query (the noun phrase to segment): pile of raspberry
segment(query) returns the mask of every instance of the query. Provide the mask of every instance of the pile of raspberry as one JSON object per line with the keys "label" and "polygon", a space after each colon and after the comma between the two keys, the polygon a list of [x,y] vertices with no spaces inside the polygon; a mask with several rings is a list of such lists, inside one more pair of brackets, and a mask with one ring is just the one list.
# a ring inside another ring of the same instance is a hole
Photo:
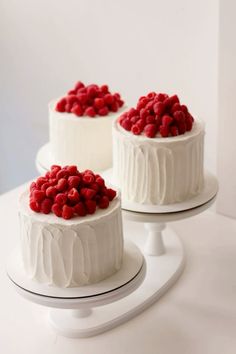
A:
{"label": "pile of raspberry", "polygon": [[29,206],[33,211],[48,214],[52,212],[57,216],[66,219],[70,219],[74,216],[85,216],[88,214],[94,214],[97,207],[103,209],[108,208],[109,204],[116,196],[116,191],[105,186],[104,179],[99,175],[94,173],[90,170],[86,170],[83,172],[79,172],[76,166],[71,166],[61,167],[57,165],[53,165],[50,171],[47,172],[44,177],[39,177],[36,181],[31,183],[30,188],[30,195]]}
{"label": "pile of raspberry", "polygon": [[126,130],[131,132],[136,135],[144,134],[146,136],[150,138],[156,137],[157,135],[163,137],[175,136],[183,134],[187,131],[191,131],[194,119],[189,112],[187,106],[181,104],[177,95],[170,96],[166,94],[152,92],[145,96],[140,97],[136,107],[131,109],[120,116],[118,120],[119,124]]}
{"label": "pile of raspberry", "polygon": [[76,83],[75,88],[68,92],[67,96],[62,98],[56,105],[56,111],[61,112],[73,113],[77,116],[82,116],[95,117],[96,115],[101,116],[106,116],[110,112],[117,112],[119,108],[123,106],[124,102],[121,98],[120,94],[118,93],[111,94],[107,85],[100,86],[93,84],[86,86],[80,81]]}

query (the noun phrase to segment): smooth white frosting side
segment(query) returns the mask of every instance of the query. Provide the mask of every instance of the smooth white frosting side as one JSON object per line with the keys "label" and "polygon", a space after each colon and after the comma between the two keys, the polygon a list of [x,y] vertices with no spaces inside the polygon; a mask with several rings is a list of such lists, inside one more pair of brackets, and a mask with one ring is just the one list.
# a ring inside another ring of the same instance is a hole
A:
{"label": "smooth white frosting side", "polygon": [[28,206],[28,192],[25,192],[20,198],[19,215],[20,223],[21,245],[23,262],[26,273],[28,277],[42,283],[62,287],[72,287],[90,284],[98,282],[110,276],[120,269],[122,263],[123,251],[123,237],[121,213],[120,202],[119,198],[115,198],[107,209],[98,209],[94,215],[83,217],[77,217],[67,220],[59,218],[52,214],[47,215],[33,212]]}
{"label": "smooth white frosting side", "polygon": [[112,163],[112,122],[125,110],[124,106],[120,108],[118,112],[114,113],[110,113],[106,116],[96,116],[95,118],[85,117],[78,117],[72,113],[61,113],[56,111],[55,108],[57,100],[56,100],[49,103],[49,131],[51,150],[53,158],[56,164],[63,165],[68,165],[73,164],[77,165],[80,170],[90,169],[96,171],[101,171],[111,167]]}
{"label": "smooth white frosting side", "polygon": [[121,189],[123,199],[129,201],[144,204],[160,205],[180,202],[188,199],[199,193],[203,187],[204,180],[203,175],[203,162],[204,158],[203,154],[204,144],[204,125],[200,122],[195,122],[191,131],[179,136],[166,138],[157,137],[151,139],[141,135],[137,136],[123,129],[118,122],[114,122],[113,127],[113,177],[117,184]]}

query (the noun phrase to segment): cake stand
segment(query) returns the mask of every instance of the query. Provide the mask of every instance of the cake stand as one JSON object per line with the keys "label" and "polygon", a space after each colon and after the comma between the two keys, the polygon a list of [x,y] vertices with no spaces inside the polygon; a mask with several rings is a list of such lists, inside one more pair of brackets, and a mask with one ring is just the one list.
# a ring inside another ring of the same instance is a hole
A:
{"label": "cake stand", "polygon": [[50,143],[47,143],[41,147],[38,151],[36,157],[36,162],[35,160],[37,171],[41,174],[45,174],[55,162],[52,155],[50,147]]}

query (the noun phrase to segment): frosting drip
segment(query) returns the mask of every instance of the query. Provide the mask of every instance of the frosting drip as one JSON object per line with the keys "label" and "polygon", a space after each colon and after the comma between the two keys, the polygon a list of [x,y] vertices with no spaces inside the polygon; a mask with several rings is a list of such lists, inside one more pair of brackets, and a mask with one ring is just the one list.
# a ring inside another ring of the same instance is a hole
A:
{"label": "frosting drip", "polygon": [[174,138],[162,138],[150,139],[139,136],[133,136],[131,133],[123,132],[116,123],[113,127],[113,170],[114,178],[121,189],[124,199],[130,201],[145,204],[155,204],[159,205],[180,202],[190,198],[200,192],[203,186],[203,159],[204,131],[202,126],[198,125],[193,131],[188,134]]}

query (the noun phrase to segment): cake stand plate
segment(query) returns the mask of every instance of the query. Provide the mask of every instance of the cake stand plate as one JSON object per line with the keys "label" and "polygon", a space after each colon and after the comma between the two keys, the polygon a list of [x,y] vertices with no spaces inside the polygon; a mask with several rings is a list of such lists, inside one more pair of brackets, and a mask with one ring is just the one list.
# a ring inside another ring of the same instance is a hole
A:
{"label": "cake stand plate", "polygon": [[[174,213],[179,212],[197,207],[207,202],[211,199],[217,194],[218,188],[218,183],[216,177],[210,173],[206,171],[204,179],[204,185],[203,189],[201,193],[185,201],[177,203],[165,205],[151,205],[136,203],[125,200],[125,196],[123,196],[121,192],[122,205],[122,209],[142,213],[150,213],[157,214],[170,213]],[[112,168],[101,173],[104,179],[111,185],[118,189],[120,189],[113,177]]]}
{"label": "cake stand plate", "polygon": [[41,147],[38,151],[36,157],[36,167],[39,173],[41,174],[45,174],[55,162],[53,159],[53,158],[50,147],[50,143],[47,143]]}

